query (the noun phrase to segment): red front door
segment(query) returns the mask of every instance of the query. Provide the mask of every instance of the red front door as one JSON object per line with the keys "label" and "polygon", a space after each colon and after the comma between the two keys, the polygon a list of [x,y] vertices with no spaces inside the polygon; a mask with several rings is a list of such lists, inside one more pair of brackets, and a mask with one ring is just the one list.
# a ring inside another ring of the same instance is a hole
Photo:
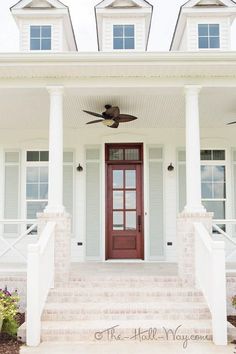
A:
{"label": "red front door", "polygon": [[107,164],[107,204],[106,209],[107,239],[107,259],[143,259],[143,229],[142,176],[142,163],[126,162],[124,161],[123,163],[119,162],[110,164]]}

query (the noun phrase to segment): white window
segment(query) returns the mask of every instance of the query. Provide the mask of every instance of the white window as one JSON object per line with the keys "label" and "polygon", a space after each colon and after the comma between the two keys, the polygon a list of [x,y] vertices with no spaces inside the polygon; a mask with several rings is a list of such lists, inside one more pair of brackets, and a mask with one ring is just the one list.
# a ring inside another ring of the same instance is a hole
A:
{"label": "white window", "polygon": [[201,150],[201,175],[202,197],[202,202],[206,209],[210,212],[214,212],[214,219],[225,219],[226,201],[226,175],[225,154],[225,150]]}
{"label": "white window", "polygon": [[135,49],[135,32],[134,25],[113,25],[113,48],[114,50]]}
{"label": "white window", "polygon": [[49,157],[48,151],[28,151],[27,154],[26,180],[26,201],[27,219],[36,219],[37,213],[39,212],[43,212],[48,202],[48,155]]}
{"label": "white window", "polygon": [[51,44],[52,30],[51,26],[47,25],[39,26],[31,25],[30,28],[30,50],[42,50],[40,51],[47,50],[51,50],[52,45]]}
{"label": "white window", "polygon": [[198,45],[199,49],[206,49],[210,48],[214,49],[220,48],[220,28],[219,24],[198,24]]}

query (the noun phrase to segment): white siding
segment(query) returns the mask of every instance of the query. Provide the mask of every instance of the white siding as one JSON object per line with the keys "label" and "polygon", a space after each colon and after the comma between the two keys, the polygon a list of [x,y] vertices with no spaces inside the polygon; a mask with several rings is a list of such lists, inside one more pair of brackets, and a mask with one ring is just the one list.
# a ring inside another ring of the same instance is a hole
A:
{"label": "white siding", "polygon": [[220,49],[199,49],[202,51],[209,51],[225,50],[225,51],[229,50],[231,45],[230,42],[231,32],[230,21],[229,17],[195,17],[193,18],[188,18],[187,23],[187,50],[190,51],[197,51],[199,50],[198,45],[198,24],[219,24],[220,26]]}
{"label": "white siding", "polygon": [[[102,51],[104,51],[108,52],[113,51],[113,25],[119,25],[117,24],[124,25],[134,25],[135,27],[135,51],[145,51],[145,44],[146,46],[145,39],[145,20],[146,19],[137,17],[117,18],[112,18],[108,17],[110,18],[104,18],[103,23],[102,44]],[[117,50],[115,50],[115,52],[120,52]]]}
{"label": "white siding", "polygon": [[50,50],[55,52],[60,51],[58,52],[63,51],[63,40],[62,35],[63,31],[62,22],[60,19],[27,19],[29,18],[22,20],[20,24],[20,50],[23,51],[29,51],[30,49],[30,26],[33,25],[51,25],[52,27],[52,50]]}

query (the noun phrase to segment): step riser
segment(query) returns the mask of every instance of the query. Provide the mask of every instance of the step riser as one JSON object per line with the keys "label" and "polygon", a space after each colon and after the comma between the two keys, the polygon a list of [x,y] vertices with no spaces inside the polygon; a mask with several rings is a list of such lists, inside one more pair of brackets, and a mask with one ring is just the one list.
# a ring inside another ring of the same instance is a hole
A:
{"label": "step riser", "polygon": [[152,312],[154,313],[140,313],[130,314],[126,313],[114,314],[98,314],[94,313],[88,314],[58,314],[60,313],[54,314],[43,314],[42,319],[44,321],[78,321],[99,320],[112,320],[116,321],[123,320],[154,320],[158,318],[158,320],[205,320],[212,318],[209,313],[181,313],[177,314],[160,312],[158,313]]}
{"label": "step riser", "polygon": [[141,302],[166,302],[167,299],[173,302],[183,303],[190,302],[195,302],[199,303],[204,301],[203,297],[175,296],[165,297],[157,296],[151,297],[153,296],[129,296],[125,297],[115,296],[103,296],[75,296],[76,297],[68,296],[49,296],[47,303],[104,303],[104,297],[107,303],[120,302],[118,303]]}
{"label": "step riser", "polygon": [[[182,288],[182,284],[173,282],[161,282],[163,283],[157,282],[158,283],[152,282],[143,282],[139,281],[135,282],[104,282],[100,281],[102,282],[71,282],[65,285],[64,284],[64,288],[79,288],[86,289],[101,288],[99,289],[106,288],[139,288],[143,289],[150,288],[160,288],[158,289],[165,288]],[[57,283],[56,285],[55,283],[55,288],[58,288],[63,287],[61,283]]]}

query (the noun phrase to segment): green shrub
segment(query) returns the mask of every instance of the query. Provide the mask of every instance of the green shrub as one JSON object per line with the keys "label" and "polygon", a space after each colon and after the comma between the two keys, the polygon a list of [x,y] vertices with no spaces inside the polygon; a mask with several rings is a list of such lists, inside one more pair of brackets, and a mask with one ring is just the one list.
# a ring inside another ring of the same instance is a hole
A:
{"label": "green shrub", "polygon": [[236,294],[232,299],[232,304],[236,309]]}
{"label": "green shrub", "polygon": [[0,317],[3,321],[2,332],[7,333],[11,335],[15,335],[17,334],[17,330],[19,326],[17,320],[16,321],[16,316],[19,310],[19,297],[17,291],[11,293],[5,288],[4,290],[0,289]]}

